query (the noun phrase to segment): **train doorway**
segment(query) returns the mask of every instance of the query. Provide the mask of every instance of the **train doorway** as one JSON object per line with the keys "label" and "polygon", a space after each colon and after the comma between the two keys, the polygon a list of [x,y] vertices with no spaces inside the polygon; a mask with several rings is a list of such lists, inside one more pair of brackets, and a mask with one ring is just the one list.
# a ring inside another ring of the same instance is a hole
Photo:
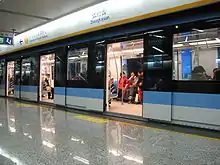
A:
{"label": "train doorway", "polygon": [[144,50],[143,39],[136,39],[138,40],[133,40],[122,42],[108,44],[107,49],[107,53],[106,84],[106,97],[107,111],[110,112],[138,116],[142,116],[143,110],[142,111],[143,91],[143,72],[142,68],[143,62],[143,52]]}
{"label": "train doorway", "polygon": [[53,103],[54,101],[54,74],[55,58],[55,54],[50,54],[46,55],[42,55],[40,58],[40,88],[39,93],[41,103],[42,102]]}
{"label": "train doorway", "polygon": [[7,84],[6,89],[6,95],[10,97],[14,97],[15,91],[14,87],[15,89],[15,62],[13,61],[11,61],[7,63],[7,81],[6,86]]}

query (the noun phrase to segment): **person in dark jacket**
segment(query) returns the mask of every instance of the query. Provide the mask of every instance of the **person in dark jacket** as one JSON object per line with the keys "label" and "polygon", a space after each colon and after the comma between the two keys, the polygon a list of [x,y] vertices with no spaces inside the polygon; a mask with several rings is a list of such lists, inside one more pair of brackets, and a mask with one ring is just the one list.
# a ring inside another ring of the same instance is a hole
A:
{"label": "person in dark jacket", "polygon": [[191,77],[191,80],[201,80],[199,81],[205,80],[209,80],[210,79],[208,75],[207,75],[205,70],[203,66],[197,66],[193,69]]}

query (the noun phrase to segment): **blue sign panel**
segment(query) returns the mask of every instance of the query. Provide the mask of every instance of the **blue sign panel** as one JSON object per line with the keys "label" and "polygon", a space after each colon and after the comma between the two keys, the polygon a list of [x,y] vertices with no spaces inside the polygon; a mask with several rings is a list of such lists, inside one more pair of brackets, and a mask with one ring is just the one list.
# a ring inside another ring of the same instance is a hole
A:
{"label": "blue sign panel", "polygon": [[4,36],[0,36],[0,45],[13,45],[13,37]]}

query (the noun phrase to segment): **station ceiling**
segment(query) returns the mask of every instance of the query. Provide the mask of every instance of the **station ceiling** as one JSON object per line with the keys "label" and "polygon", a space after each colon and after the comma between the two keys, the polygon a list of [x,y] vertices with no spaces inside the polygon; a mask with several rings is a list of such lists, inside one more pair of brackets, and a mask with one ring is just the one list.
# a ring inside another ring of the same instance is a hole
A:
{"label": "station ceiling", "polygon": [[66,15],[82,9],[96,4],[104,1],[106,0],[0,0],[0,34],[6,34],[12,32],[14,28],[16,32],[17,33],[21,33],[25,31],[46,23],[53,20]]}

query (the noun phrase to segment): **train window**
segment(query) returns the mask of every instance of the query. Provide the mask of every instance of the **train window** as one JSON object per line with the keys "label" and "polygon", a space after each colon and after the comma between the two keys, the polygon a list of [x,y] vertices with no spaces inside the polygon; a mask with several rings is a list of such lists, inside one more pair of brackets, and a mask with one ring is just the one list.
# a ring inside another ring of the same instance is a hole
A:
{"label": "train window", "polygon": [[56,51],[56,58],[55,73],[55,86],[58,87],[64,87],[66,84],[66,59],[65,48],[62,49],[62,48]]}
{"label": "train window", "polygon": [[67,80],[78,81],[82,81],[87,82],[87,75],[88,57],[88,48],[80,48],[78,49],[74,48],[70,48],[68,52],[68,56],[67,73]]}
{"label": "train window", "polygon": [[21,68],[20,60],[19,59],[15,61],[15,85],[20,85],[20,66]]}
{"label": "train window", "polygon": [[36,57],[28,57],[30,58],[26,58],[22,60],[22,65],[21,80],[21,84],[24,85],[28,85],[32,86],[31,85],[35,86],[39,83],[37,83],[38,77],[38,58]]}
{"label": "train window", "polygon": [[[4,88],[5,80],[5,62],[6,61],[2,60],[0,62],[0,82],[1,88]],[[3,85],[3,86],[2,87],[2,85]]]}
{"label": "train window", "polygon": [[211,29],[193,29],[187,32],[176,34],[173,37],[173,80],[190,80],[197,81],[220,80],[220,28],[213,28]]}
{"label": "train window", "polygon": [[106,52],[106,45],[101,43],[98,44],[96,43],[92,44],[91,43],[89,50],[89,59],[88,68],[89,75],[88,73],[89,86],[90,88],[94,88],[103,89],[104,87],[104,81],[105,83],[104,76],[104,59]]}
{"label": "train window", "polygon": [[5,94],[5,75],[6,71],[5,64],[5,60],[0,60],[0,95],[4,96]]}
{"label": "train window", "polygon": [[144,67],[145,71],[144,82],[144,86],[145,90],[167,91],[170,91],[172,76],[172,34],[167,31],[161,29],[161,30],[150,31],[145,35],[145,39],[144,46],[145,44],[144,55]]}

